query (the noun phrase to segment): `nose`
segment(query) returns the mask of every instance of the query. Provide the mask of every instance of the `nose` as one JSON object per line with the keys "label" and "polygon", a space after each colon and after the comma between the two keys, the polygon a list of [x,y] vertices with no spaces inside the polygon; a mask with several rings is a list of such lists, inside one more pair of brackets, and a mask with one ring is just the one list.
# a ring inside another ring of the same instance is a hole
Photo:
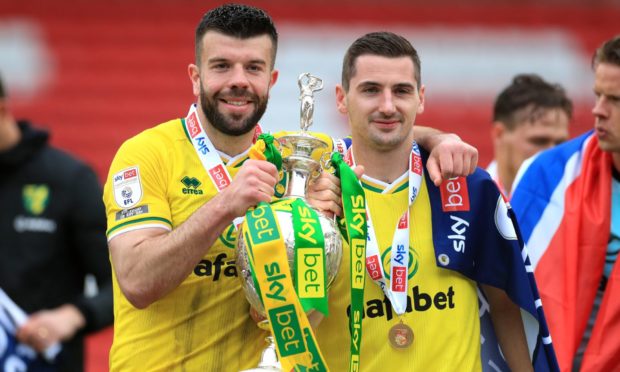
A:
{"label": "nose", "polygon": [[387,90],[382,94],[379,108],[379,112],[387,116],[391,116],[396,111],[391,91]]}
{"label": "nose", "polygon": [[236,65],[232,68],[229,83],[230,88],[248,88],[249,82],[246,72],[245,68],[241,65]]}
{"label": "nose", "polygon": [[606,106],[607,101],[605,95],[600,95],[596,100],[595,104],[592,110],[592,113],[595,117],[600,118],[606,118],[608,115],[607,104]]}

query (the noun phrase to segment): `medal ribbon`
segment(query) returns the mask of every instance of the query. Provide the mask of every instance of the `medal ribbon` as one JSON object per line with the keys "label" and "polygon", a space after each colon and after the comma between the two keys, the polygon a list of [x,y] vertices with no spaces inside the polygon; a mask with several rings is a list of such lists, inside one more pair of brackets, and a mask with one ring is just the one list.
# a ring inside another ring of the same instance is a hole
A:
{"label": "medal ribbon", "polygon": [[265,310],[269,319],[269,324],[276,343],[276,347],[284,371],[299,370],[316,370],[323,371],[327,370],[324,359],[319,350],[308,320],[301,306],[294,289],[287,258],[286,249],[274,211],[269,204],[262,202],[255,209],[246,212],[244,235],[246,247],[256,281],[259,285]]}
{"label": "medal ribbon", "polygon": [[309,207],[303,199],[295,199],[292,203],[292,212],[293,228],[295,235],[295,271],[296,275],[295,288],[302,306],[305,312],[315,309],[328,316],[328,308],[326,284],[325,259],[325,245],[323,233],[318,215],[315,210]]}
{"label": "medal ribbon", "polygon": [[[201,124],[199,116],[195,104],[192,104],[188,114],[183,123],[186,132],[190,138],[192,144],[202,164],[218,192],[222,190],[230,184],[232,179],[221,158],[217,151],[208,137]],[[255,135],[262,132],[261,127],[257,124],[255,131]]]}
{"label": "medal ribbon", "polygon": [[349,318],[349,323],[351,336],[350,347],[351,357],[349,371],[360,371],[360,357],[362,334],[362,321],[364,309],[364,292],[366,272],[364,262],[366,255],[367,228],[365,200],[364,192],[355,174],[338,153],[334,152],[331,157],[331,161],[335,169],[335,175],[341,180],[342,200],[345,224],[345,230],[343,234],[350,245],[351,289],[351,310]]}
{"label": "medal ribbon", "polygon": [[[404,314],[407,306],[408,274],[409,259],[410,209],[419,194],[422,178],[422,161],[418,145],[414,141],[410,155],[408,169],[408,197],[409,203],[407,209],[398,222],[393,236],[390,263],[390,285],[388,285],[378,244],[370,213],[366,204],[366,210],[368,221],[368,237],[366,257],[366,265],[369,275],[381,288],[391,303],[394,310],[398,315]],[[347,159],[350,163],[354,164],[351,148],[347,154]]]}

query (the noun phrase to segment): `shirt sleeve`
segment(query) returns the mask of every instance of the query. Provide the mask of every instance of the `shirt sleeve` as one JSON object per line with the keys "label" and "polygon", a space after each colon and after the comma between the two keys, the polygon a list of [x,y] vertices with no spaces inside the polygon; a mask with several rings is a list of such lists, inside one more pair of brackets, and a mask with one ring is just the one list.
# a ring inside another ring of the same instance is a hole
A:
{"label": "shirt sleeve", "polygon": [[167,193],[167,182],[169,169],[166,152],[173,146],[164,137],[150,131],[146,131],[124,143],[117,153],[111,165],[104,189],[104,200],[107,218],[107,233],[108,241],[117,235],[138,229],[155,227],[171,230],[172,225]]}

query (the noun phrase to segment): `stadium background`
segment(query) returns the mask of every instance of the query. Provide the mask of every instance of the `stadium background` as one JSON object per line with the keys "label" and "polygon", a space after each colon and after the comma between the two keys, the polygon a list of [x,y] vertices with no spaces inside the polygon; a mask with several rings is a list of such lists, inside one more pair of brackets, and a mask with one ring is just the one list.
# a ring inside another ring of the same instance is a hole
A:
{"label": "stadium background", "polygon": [[[416,0],[307,0],[248,1],[267,10],[276,21],[281,36],[276,68],[280,69],[280,79],[272,90],[269,108],[261,123],[267,130],[299,128],[297,75],[310,72],[324,79],[325,89],[317,94],[314,129],[338,136],[347,134],[347,121],[335,111],[334,85],[338,83],[342,57],[347,46],[362,33],[378,30],[390,30],[406,35],[418,49],[422,60],[422,81],[427,87],[426,111],[416,121],[457,133],[480,150],[480,166],[485,166],[493,158],[490,137],[491,111],[495,95],[519,72],[537,72],[547,80],[563,84],[575,105],[575,113],[571,128],[572,136],[591,128],[592,82],[590,59],[593,51],[604,40],[620,32],[620,0],[471,0],[467,1],[447,0],[421,1]],[[0,70],[9,94],[14,114],[51,129],[53,143],[81,157],[93,165],[103,183],[111,159],[122,141],[150,126],[185,114],[193,99],[186,66],[193,60],[195,27],[203,12],[221,2],[185,0],[176,1],[148,0],[107,1],[99,0],[0,0]],[[89,337],[87,348],[87,371],[107,371],[107,354],[112,337],[111,328]]]}

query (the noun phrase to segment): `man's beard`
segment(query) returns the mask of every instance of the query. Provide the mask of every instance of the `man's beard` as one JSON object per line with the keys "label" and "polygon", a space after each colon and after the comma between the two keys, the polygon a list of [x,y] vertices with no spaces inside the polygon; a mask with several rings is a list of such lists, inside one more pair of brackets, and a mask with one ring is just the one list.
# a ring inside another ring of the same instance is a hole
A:
{"label": "man's beard", "polygon": [[201,107],[209,123],[216,129],[222,133],[232,136],[239,136],[247,133],[254,129],[258,122],[262,118],[267,106],[267,98],[248,93],[246,89],[232,88],[230,93],[235,97],[248,97],[255,105],[254,111],[245,120],[241,115],[233,114],[227,117],[218,110],[217,103],[217,93],[214,98],[210,98],[201,83],[200,90],[200,97]]}

